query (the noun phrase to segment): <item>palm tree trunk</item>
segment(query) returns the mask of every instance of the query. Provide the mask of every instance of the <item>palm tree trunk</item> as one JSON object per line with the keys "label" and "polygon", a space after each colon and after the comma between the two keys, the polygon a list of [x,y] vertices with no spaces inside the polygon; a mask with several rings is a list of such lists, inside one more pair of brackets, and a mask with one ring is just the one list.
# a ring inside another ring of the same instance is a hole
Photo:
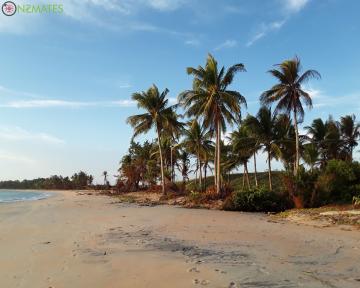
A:
{"label": "palm tree trunk", "polygon": [[217,165],[216,174],[217,174],[216,177],[217,178],[216,183],[216,191],[218,195],[220,195],[221,185],[220,181],[221,169],[220,165],[221,151],[220,145],[221,135],[221,130],[220,121],[218,118],[217,123],[217,132],[216,139],[217,153],[217,157],[216,161],[217,161],[216,167]]}
{"label": "palm tree trunk", "polygon": [[199,172],[199,181],[200,191],[202,191],[202,166],[199,152],[198,154],[198,158]]}
{"label": "palm tree trunk", "polygon": [[249,177],[248,173],[247,162],[244,163],[244,167],[246,178],[246,180],[247,184],[249,190],[250,188],[250,184]]}
{"label": "palm tree trunk", "polygon": [[256,151],[255,151],[253,156],[254,158],[254,172],[255,184],[257,188],[258,186],[257,171],[256,155]]}
{"label": "palm tree trunk", "polygon": [[245,183],[245,166],[244,164],[243,173],[243,177],[242,188],[244,191]]}
{"label": "palm tree trunk", "polygon": [[[218,146],[217,146],[215,142],[215,148],[214,161],[214,169],[212,173],[214,177],[213,176],[214,180],[214,185],[216,189],[217,185],[217,150]],[[216,141],[214,141],[217,142],[217,138],[216,136]]]}
{"label": "palm tree trunk", "polygon": [[295,108],[293,112],[294,118],[294,126],[295,130],[296,152],[296,156],[294,172],[294,176],[296,176],[298,172],[299,166],[300,155],[299,138],[298,126],[297,119],[297,114]]}
{"label": "palm tree trunk", "polygon": [[204,183],[205,189],[206,191],[206,187],[207,175],[207,165],[208,167],[207,160],[204,165]]}
{"label": "palm tree trunk", "polygon": [[272,191],[272,180],[271,165],[271,160],[270,147],[268,150],[268,168],[269,184],[269,190]]}
{"label": "palm tree trunk", "polygon": [[198,183],[198,173],[199,161],[197,157],[196,161],[196,165],[195,176],[195,184],[197,187]]}
{"label": "palm tree trunk", "polygon": [[162,192],[165,196],[166,194],[165,186],[164,169],[162,153],[160,134],[158,127],[157,126],[158,142],[160,158],[161,172],[162,191]]}

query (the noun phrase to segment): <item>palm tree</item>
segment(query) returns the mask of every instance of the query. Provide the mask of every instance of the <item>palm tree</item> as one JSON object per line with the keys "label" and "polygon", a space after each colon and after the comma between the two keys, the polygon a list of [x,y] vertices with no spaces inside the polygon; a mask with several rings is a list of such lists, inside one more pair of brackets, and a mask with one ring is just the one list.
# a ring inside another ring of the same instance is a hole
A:
{"label": "palm tree", "polygon": [[107,186],[108,184],[107,175],[108,177],[108,172],[106,171],[105,170],[102,174],[104,178],[104,186]]}
{"label": "palm tree", "polygon": [[302,101],[310,108],[312,108],[312,101],[311,97],[307,92],[303,90],[302,85],[311,78],[321,78],[320,74],[315,70],[308,70],[301,74],[301,66],[299,58],[295,57],[294,59],[284,61],[283,63],[276,65],[279,69],[273,69],[269,71],[279,82],[278,84],[274,85],[271,89],[264,92],[260,98],[262,105],[268,105],[277,102],[276,108],[273,113],[277,113],[283,111],[288,115],[293,114],[293,119],[295,131],[296,157],[294,172],[295,176],[299,170],[300,151],[298,123],[303,121],[304,115],[304,111]]}
{"label": "palm tree", "polygon": [[234,165],[232,166],[243,165],[244,167],[244,174],[243,176],[247,183],[248,189],[250,189],[250,184],[247,163],[248,165],[249,159],[254,155],[254,146],[256,146],[256,140],[249,135],[248,130],[246,126],[241,126],[239,129],[231,133],[230,139],[232,148],[232,152],[233,158],[229,161]]}
{"label": "palm tree", "polygon": [[237,72],[245,71],[244,64],[239,64],[233,65],[227,71],[223,66],[219,71],[217,61],[209,53],[205,67],[192,68],[192,67],[187,68],[187,73],[194,76],[193,85],[193,89],[185,91],[179,95],[179,101],[187,110],[186,114],[190,117],[202,118],[204,127],[208,128],[216,133],[215,158],[215,181],[216,191],[219,195],[221,189],[220,166],[221,151],[220,144],[222,131],[226,131],[226,123],[232,124],[240,120],[241,112],[241,104],[246,105],[246,100],[239,92],[227,89],[233,81],[234,77]]}
{"label": "palm tree", "polygon": [[[282,162],[286,171],[294,171],[295,167],[296,157],[296,147],[294,139],[295,139],[295,131],[294,127],[291,123],[291,120],[288,115],[284,114],[278,114],[276,118],[275,127],[275,136],[277,145],[279,149],[280,154],[279,155]],[[303,137],[300,136],[300,151],[302,148]]]}
{"label": "palm tree", "polygon": [[272,190],[272,178],[271,159],[276,158],[279,153],[279,148],[276,142],[276,130],[275,132],[276,117],[271,113],[271,109],[262,106],[258,112],[256,117],[250,115],[245,119],[244,124],[249,129],[251,129],[253,135],[256,135],[256,139],[258,139],[261,144],[263,148],[267,153],[268,171],[269,185],[269,189]]}
{"label": "palm tree", "polygon": [[175,111],[177,105],[168,106],[168,99],[165,99],[169,91],[167,88],[161,94],[157,87],[154,85],[146,91],[139,93],[135,93],[132,95],[132,99],[137,102],[137,107],[146,110],[146,113],[136,115],[128,117],[127,121],[134,129],[134,137],[138,136],[139,134],[146,133],[153,128],[155,128],[157,135],[157,139],[160,159],[162,191],[166,195],[165,184],[164,169],[163,156],[161,144],[161,136],[164,131],[170,131],[174,129],[174,127],[181,127],[181,123],[177,119]]}
{"label": "palm tree", "polygon": [[313,120],[312,124],[309,126],[304,127],[307,131],[307,136],[311,143],[313,143],[316,147],[320,154],[321,158],[321,166],[323,167],[327,161],[326,152],[325,139],[327,135],[327,123],[322,120],[321,118],[318,118]]}
{"label": "palm tree", "polygon": [[183,184],[184,186],[186,182],[189,178],[188,175],[190,168],[190,154],[184,150],[183,149],[180,153],[179,158],[179,162],[177,165],[180,172],[183,178]]}
{"label": "palm tree", "polygon": [[303,158],[306,164],[310,166],[311,173],[313,171],[315,166],[318,164],[319,158],[319,151],[317,148],[316,144],[312,143],[308,143],[304,145]]}
{"label": "palm tree", "polygon": [[340,118],[340,129],[344,142],[346,146],[349,151],[349,158],[351,162],[353,158],[353,152],[354,148],[358,145],[358,140],[360,136],[360,124],[356,122],[356,116],[354,115],[346,115],[346,116]]}
{"label": "palm tree", "polygon": [[[245,119],[245,121],[243,121],[242,125],[246,131],[248,135],[248,137],[252,139],[253,144],[252,149],[253,158],[254,168],[254,174],[255,186],[258,187],[257,168],[257,156],[256,158],[257,153],[261,148],[261,144],[260,140],[258,136],[251,128],[252,127],[248,127],[249,121]],[[251,115],[248,115],[247,118],[252,117]]]}
{"label": "palm tree", "polygon": [[188,123],[189,128],[184,131],[184,139],[182,145],[187,151],[195,155],[197,159],[197,171],[199,171],[199,182],[200,190],[202,190],[202,163],[203,165],[202,159],[204,159],[206,154],[208,150],[212,149],[211,131],[207,130],[203,127],[201,127],[197,120],[193,120]]}

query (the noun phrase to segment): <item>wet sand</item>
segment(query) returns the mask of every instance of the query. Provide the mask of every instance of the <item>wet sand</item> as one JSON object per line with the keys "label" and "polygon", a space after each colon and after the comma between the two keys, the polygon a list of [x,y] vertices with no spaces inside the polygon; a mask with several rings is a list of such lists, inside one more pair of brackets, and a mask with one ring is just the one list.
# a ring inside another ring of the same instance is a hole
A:
{"label": "wet sand", "polygon": [[273,222],[267,215],[179,208],[172,206],[143,207],[132,204],[114,203],[114,198],[103,196],[80,195],[74,192],[67,191],[45,200],[0,205],[0,287],[52,288],[69,287],[86,288],[93,287],[230,287],[360,287],[360,231],[345,231],[338,227],[321,228],[287,222]]}

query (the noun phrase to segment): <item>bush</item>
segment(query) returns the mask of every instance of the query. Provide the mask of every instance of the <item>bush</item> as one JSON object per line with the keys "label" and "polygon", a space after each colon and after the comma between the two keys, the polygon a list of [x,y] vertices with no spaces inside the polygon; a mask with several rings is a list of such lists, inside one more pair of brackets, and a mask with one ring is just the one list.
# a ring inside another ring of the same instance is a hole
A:
{"label": "bush", "polygon": [[305,171],[304,167],[301,165],[298,173],[295,177],[291,171],[283,175],[283,183],[285,187],[290,199],[293,201],[296,208],[313,207],[318,205],[318,198],[317,192],[315,188],[315,184],[319,176],[319,171],[317,170],[309,171]]}
{"label": "bush", "polygon": [[287,199],[284,195],[279,194],[270,191],[264,187],[257,188],[251,189],[244,191],[237,191],[231,196],[227,198],[224,204],[223,209],[228,210],[238,211],[257,212],[278,212],[283,211],[289,208],[289,203]]}
{"label": "bush", "polygon": [[355,196],[354,195],[353,200],[352,202],[355,209],[360,208],[360,196]]}
{"label": "bush", "polygon": [[349,162],[338,160],[330,160],[327,165],[324,172],[318,177],[316,184],[316,189],[323,203],[324,204],[332,202],[351,202],[353,197],[359,193],[360,187],[360,164],[357,162]]}

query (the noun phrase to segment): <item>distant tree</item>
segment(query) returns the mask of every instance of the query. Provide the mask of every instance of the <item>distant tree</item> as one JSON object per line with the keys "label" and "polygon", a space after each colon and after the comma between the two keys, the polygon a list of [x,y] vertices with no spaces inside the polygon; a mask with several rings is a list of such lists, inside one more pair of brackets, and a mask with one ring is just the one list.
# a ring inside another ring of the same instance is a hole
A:
{"label": "distant tree", "polygon": [[107,170],[106,172],[105,170],[102,174],[102,175],[104,178],[104,186],[107,187],[109,186],[109,182],[107,178],[108,174]]}
{"label": "distant tree", "polygon": [[353,152],[354,148],[358,145],[358,141],[360,136],[360,124],[356,122],[356,116],[354,115],[346,115],[346,116],[340,118],[340,129],[341,133],[344,143],[345,147],[348,151],[349,155],[349,160],[352,161],[353,157]]}
{"label": "distant tree", "polygon": [[140,134],[149,132],[154,127],[156,131],[159,151],[161,172],[161,181],[163,194],[166,194],[165,186],[165,182],[163,156],[161,144],[161,136],[164,131],[173,131],[176,127],[181,128],[181,123],[177,120],[177,116],[175,112],[176,105],[168,106],[168,99],[165,99],[169,91],[167,88],[161,94],[155,85],[154,85],[146,91],[139,93],[135,93],[132,95],[132,99],[137,102],[138,108],[146,109],[146,113],[128,117],[127,121],[134,129],[134,137]]}
{"label": "distant tree", "polygon": [[187,151],[195,156],[197,160],[197,171],[199,171],[199,183],[200,189],[201,191],[203,186],[202,183],[202,171],[203,163],[202,161],[206,156],[207,151],[213,148],[211,137],[211,131],[205,129],[205,127],[201,127],[197,120],[193,120],[187,123],[189,128],[184,131],[184,138],[181,144]]}
{"label": "distant tree", "polygon": [[261,144],[264,150],[267,154],[268,169],[269,185],[269,189],[272,190],[272,177],[271,160],[278,157],[279,153],[279,148],[277,144],[276,137],[276,127],[275,129],[276,121],[276,116],[272,115],[271,109],[265,107],[261,107],[256,116],[250,116],[245,119],[245,124],[248,128],[252,130],[252,133]]}

